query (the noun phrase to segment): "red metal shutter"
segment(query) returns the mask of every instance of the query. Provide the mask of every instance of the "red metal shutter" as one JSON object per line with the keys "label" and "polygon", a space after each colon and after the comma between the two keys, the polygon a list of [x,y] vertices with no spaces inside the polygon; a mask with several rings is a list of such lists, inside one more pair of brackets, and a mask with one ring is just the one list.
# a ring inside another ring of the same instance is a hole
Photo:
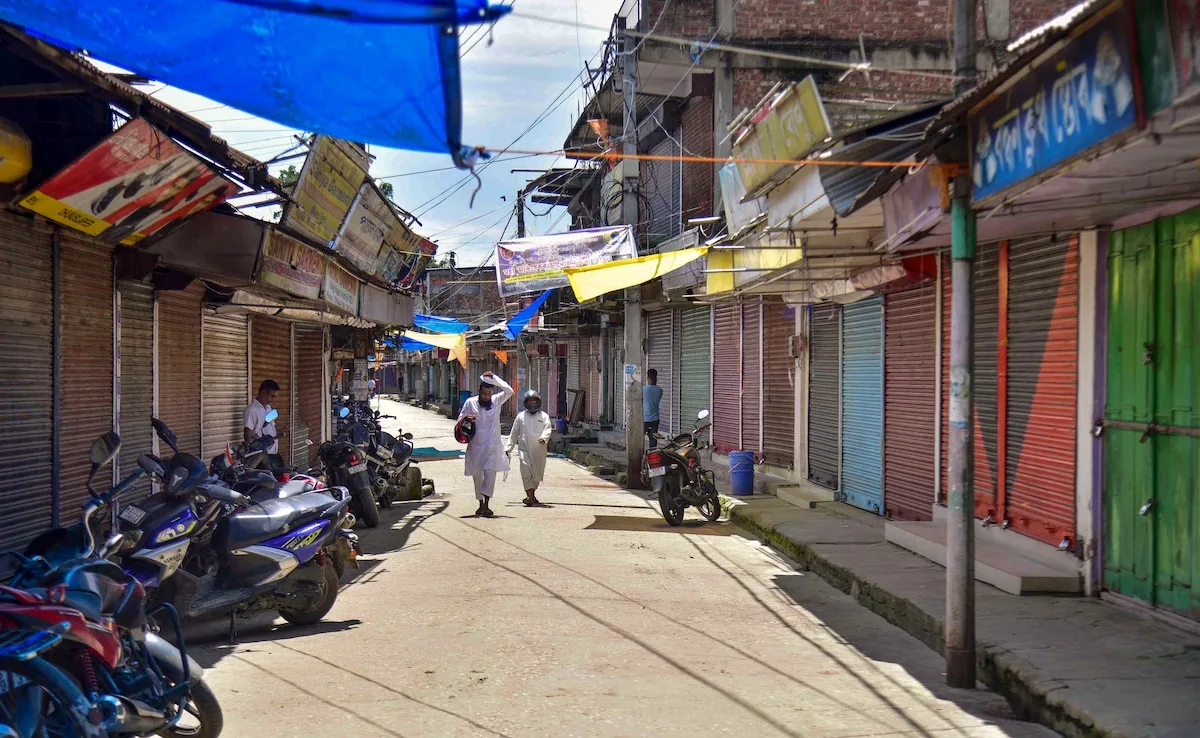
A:
{"label": "red metal shutter", "polygon": [[[122,441],[120,457],[120,476],[125,476],[137,468],[137,460],[140,455],[153,452],[154,434],[151,424],[153,412],[153,381],[154,291],[151,283],[122,281],[117,284],[120,300],[119,317],[120,378],[119,431]],[[131,501],[150,491],[150,481],[144,477],[134,489],[122,496],[122,501]]]}
{"label": "red metal shutter", "polygon": [[1075,466],[1078,342],[1078,236],[1054,238],[1050,237],[1011,242],[1009,259],[1008,364],[1006,435],[1006,494],[1003,514],[1010,520],[1013,529],[1057,546],[1065,536],[1075,540]]}
{"label": "red metal shutter", "polygon": [[740,449],[741,397],[740,305],[734,299],[713,304],[714,335],[713,346],[713,441],[718,450],[726,452]]}
{"label": "red metal shutter", "polygon": [[794,398],[795,363],[789,352],[789,345],[795,332],[795,309],[778,298],[766,298],[764,305],[764,385],[763,448],[767,463],[790,469],[794,467],[794,443],[795,437]]}
{"label": "red metal shutter", "polygon": [[[0,322],[3,326],[4,349],[9,360],[0,363],[0,405],[4,413],[4,422],[0,424],[0,541],[4,550],[21,549],[32,537],[52,525],[53,413],[53,315],[54,271],[51,228],[31,219],[0,211]],[[86,465],[87,455],[76,463]]]}
{"label": "red metal shutter", "polygon": [[884,499],[887,517],[905,520],[931,520],[935,494],[936,378],[936,286],[929,285],[916,289],[887,295],[885,309],[885,428]]}
{"label": "red metal shutter", "polygon": [[223,451],[226,443],[240,443],[243,437],[243,413],[251,397],[248,374],[248,327],[246,314],[223,315],[203,314],[203,377],[202,400],[204,421],[203,430],[203,458],[210,459]]}
{"label": "red metal shutter", "polygon": [[[112,247],[63,230],[60,234],[60,262],[62,270],[62,309],[60,314],[62,343],[62,365],[60,443],[60,486],[59,507],[63,522],[72,523],[78,514],[80,504],[89,497],[85,484],[90,470],[88,460],[90,447],[100,435],[113,430],[114,388],[114,312]],[[102,472],[97,478],[96,485],[103,491],[111,474]]]}
{"label": "red metal shutter", "polygon": [[[683,210],[682,221],[686,223],[691,218],[710,216],[713,212],[713,165],[701,162],[691,162],[682,164],[682,184]],[[711,157],[713,150],[713,101],[706,97],[693,97],[682,118],[683,142],[685,151],[696,157]]]}
{"label": "red metal shutter", "polygon": [[290,464],[291,392],[291,323],[254,314],[251,324],[250,353],[251,388],[254,392],[264,380],[271,379],[280,385],[281,390],[273,407],[280,414],[275,423],[278,436],[278,452]]}
{"label": "red metal shutter", "polygon": [[668,435],[672,432],[673,412],[672,401],[674,385],[672,368],[676,351],[673,328],[673,311],[663,310],[646,314],[646,325],[648,341],[646,370],[653,369],[657,370],[657,383],[663,393],[659,408],[660,428],[661,432]]}
{"label": "red metal shutter", "polygon": [[744,299],[742,303],[742,427],[741,449],[761,453],[762,387],[763,377],[762,334],[762,297]]}
{"label": "red metal shutter", "polygon": [[[296,412],[291,425],[293,435],[292,445],[293,451],[292,464],[304,470],[315,461],[315,450],[322,440],[322,405],[325,327],[297,324],[295,333],[294,406]],[[314,443],[311,448],[307,444],[308,439]]]}
{"label": "red metal shutter", "polygon": [[[160,291],[158,295],[158,322],[156,339],[158,355],[158,415],[176,434],[181,451],[196,455],[202,452],[201,415],[201,358],[202,302],[206,291],[202,282],[194,281],[186,290]],[[160,446],[160,451],[170,451]]]}
{"label": "red metal shutter", "polygon": [[840,433],[841,401],[840,397],[841,373],[841,306],[834,304],[813,305],[810,322],[809,345],[810,356],[808,418],[808,479],[829,489],[838,490],[840,482]]}
{"label": "red metal shutter", "polygon": [[[974,393],[974,463],[975,515],[981,518],[995,510],[999,447],[997,419],[999,356],[999,261],[1000,245],[996,243],[980,244],[974,270],[974,370],[972,386]],[[952,301],[950,259],[943,259],[943,359],[942,384],[943,404],[941,470],[943,477],[941,496],[944,503],[948,493],[949,429],[950,318]]]}

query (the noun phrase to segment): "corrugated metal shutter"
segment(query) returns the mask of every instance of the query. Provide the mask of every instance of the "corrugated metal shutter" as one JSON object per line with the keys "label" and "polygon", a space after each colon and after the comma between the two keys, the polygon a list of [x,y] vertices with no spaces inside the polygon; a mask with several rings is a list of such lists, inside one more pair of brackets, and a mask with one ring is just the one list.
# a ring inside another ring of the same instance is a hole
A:
{"label": "corrugated metal shutter", "polygon": [[587,405],[588,409],[588,419],[592,422],[598,422],[600,417],[601,404],[601,389],[600,385],[601,377],[599,369],[601,358],[601,340],[599,336],[595,336],[588,339],[586,370],[587,382],[585,388],[588,393]]}
{"label": "corrugated metal shutter", "polygon": [[4,349],[10,360],[0,362],[0,405],[4,410],[4,422],[0,424],[0,539],[5,550],[22,548],[27,541],[52,524],[53,413],[53,308],[54,270],[50,227],[0,210],[0,322],[3,326]]}
{"label": "corrugated metal shutter", "polygon": [[[114,312],[112,248],[62,230],[60,234],[60,262],[62,266],[62,310],[60,315],[62,336],[63,380],[61,387],[60,462],[60,510],[64,521],[74,521],[82,502],[89,497],[85,483],[90,470],[88,460],[91,445],[100,435],[113,430],[114,394]],[[106,478],[102,473],[96,484],[102,487]]]}
{"label": "corrugated metal shutter", "polygon": [[280,385],[281,390],[273,407],[278,411],[279,416],[275,423],[278,436],[278,450],[285,460],[290,460],[291,396],[291,323],[255,315],[251,319],[250,363],[251,371],[251,385],[255,392],[263,380],[272,379]]}
{"label": "corrugated metal shutter", "polygon": [[[202,319],[201,314],[205,288],[201,282],[195,281],[185,290],[159,291],[157,341],[158,363],[158,417],[174,431],[181,451],[192,454],[202,451],[201,417],[202,349],[201,343]],[[160,452],[169,453],[169,449],[160,445]]]}
{"label": "corrugated metal shutter", "polygon": [[794,416],[795,400],[794,378],[795,374],[795,362],[789,353],[790,338],[795,334],[795,309],[776,298],[767,298],[764,303],[763,335],[764,339],[764,385],[763,448],[765,457],[768,463],[790,469],[794,467],[795,420]]}
{"label": "corrugated metal shutter", "polygon": [[673,358],[676,352],[673,328],[673,311],[663,310],[647,313],[645,322],[648,336],[647,364],[646,369],[655,369],[657,373],[657,383],[663,394],[659,409],[660,431],[668,435],[672,432],[674,419],[671,399],[673,395],[674,383],[672,373]]}
{"label": "corrugated metal shutter", "polygon": [[742,306],[742,449],[761,453],[762,392],[763,368],[762,297],[744,299]]}
{"label": "corrugated metal shutter", "polygon": [[254,392],[249,388],[248,367],[248,327],[246,315],[224,315],[204,314],[203,319],[203,417],[203,459],[210,459],[223,451],[226,443],[237,444],[243,439],[243,414]]}
{"label": "corrugated metal shutter", "polygon": [[1006,513],[1014,530],[1056,545],[1066,536],[1075,539],[1075,470],[1078,340],[1078,236],[1057,239],[1045,238],[1011,242],[1009,259],[1008,360],[1006,438]]}
{"label": "corrugated metal shutter", "polygon": [[740,448],[741,394],[740,307],[735,300],[716,303],[713,307],[713,350],[712,389],[713,405],[712,412],[714,445],[720,450],[726,452]]}
{"label": "corrugated metal shutter", "polygon": [[[568,344],[568,351],[567,390],[578,390],[580,387],[581,371],[580,348],[581,343],[579,339],[571,339]],[[567,396],[567,407],[566,412],[570,412],[571,406],[574,401],[574,393],[568,391]]]}
{"label": "corrugated metal shutter", "polygon": [[845,501],[857,507],[879,514],[883,514],[883,398],[884,394],[883,361],[883,301],[880,295],[845,306],[843,310],[842,405],[842,451],[841,492]]}
{"label": "corrugated metal shutter", "polygon": [[[975,269],[973,380],[974,424],[974,479],[976,516],[982,518],[996,508],[995,496],[997,473],[997,417],[999,334],[999,244],[989,243],[978,247]],[[950,259],[943,259],[943,403],[941,471],[943,479],[941,495],[944,501],[948,492],[949,432],[950,317],[952,300]]]}
{"label": "corrugated metal shutter", "polygon": [[841,310],[839,305],[814,305],[810,325],[810,363],[808,427],[809,480],[833,490],[839,489],[839,478]]}
{"label": "corrugated metal shutter", "polygon": [[[299,325],[295,327],[294,406],[297,412],[292,421],[293,451],[292,464],[301,469],[305,469],[315,461],[315,452],[322,439],[322,405],[325,326]],[[308,439],[314,443],[311,448],[307,444]]]}
{"label": "corrugated metal shutter", "polygon": [[681,316],[681,337],[679,382],[680,386],[680,421],[684,428],[690,430],[696,423],[697,414],[702,410],[709,409],[711,398],[711,324],[710,309],[706,306],[682,311]]}
{"label": "corrugated metal shutter", "polygon": [[[714,170],[711,164],[703,162],[682,163],[682,183],[683,213],[680,219],[683,223],[692,218],[706,216],[713,214],[713,182]],[[706,97],[692,97],[682,119],[682,141],[688,153],[697,157],[709,157],[713,156],[714,130],[713,100]]]}
{"label": "corrugated metal shutter", "polygon": [[[153,313],[154,293],[152,284],[142,282],[122,281],[118,283],[120,301],[119,323],[120,373],[119,432],[123,443],[119,460],[119,474],[123,477],[137,468],[137,460],[140,455],[153,453],[154,434],[151,424],[153,412],[153,348],[154,324]],[[132,501],[150,491],[150,481],[143,477],[135,488],[121,498],[126,501]]]}
{"label": "corrugated metal shutter", "polygon": [[[678,234],[681,230],[681,212],[682,208],[681,187],[681,163],[677,161],[664,161],[646,161],[647,177],[641,184],[645,198],[649,231],[647,235],[651,243],[656,243]],[[650,155],[660,156],[679,157],[682,152],[672,139],[667,138],[650,149]],[[678,141],[679,135],[678,129],[673,135]]]}
{"label": "corrugated metal shutter", "polygon": [[886,299],[885,330],[885,462],[884,495],[888,517],[905,520],[931,520],[935,490],[935,423],[937,382],[936,373],[936,286],[928,286],[888,295]]}
{"label": "corrugated metal shutter", "polygon": [[624,355],[624,328],[615,328],[612,333],[611,375],[611,385],[613,389],[613,405],[614,411],[613,424],[615,429],[625,429],[625,408]]}

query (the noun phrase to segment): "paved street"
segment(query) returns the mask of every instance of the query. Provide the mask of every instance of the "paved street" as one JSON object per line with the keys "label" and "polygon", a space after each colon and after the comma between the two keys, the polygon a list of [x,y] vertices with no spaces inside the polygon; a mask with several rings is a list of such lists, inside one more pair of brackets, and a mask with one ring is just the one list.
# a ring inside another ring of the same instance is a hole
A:
{"label": "paved street", "polygon": [[[436,480],[437,496],[384,511],[382,527],[363,534],[364,569],[348,573],[338,603],[324,623],[303,629],[262,621],[244,623],[236,647],[215,642],[195,650],[226,713],[226,735],[244,738],[303,736],[770,736],[1052,736],[1037,726],[1015,721],[1001,698],[981,690],[970,694],[943,687],[941,657],[813,576],[798,573],[784,560],[725,522],[668,529],[653,505],[559,458],[549,461],[547,483],[539,494],[550,508],[523,508],[517,470],[499,485],[495,519],[474,519],[475,501],[458,459],[422,463],[425,475]],[[454,448],[450,421],[406,406],[384,403],[422,447]]]}

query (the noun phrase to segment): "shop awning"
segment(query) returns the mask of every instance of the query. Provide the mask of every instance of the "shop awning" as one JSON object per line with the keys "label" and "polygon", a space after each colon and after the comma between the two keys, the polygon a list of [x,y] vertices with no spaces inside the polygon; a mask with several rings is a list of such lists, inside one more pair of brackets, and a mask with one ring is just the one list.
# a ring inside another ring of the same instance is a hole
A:
{"label": "shop awning", "polygon": [[64,48],[84,50],[95,58],[290,127],[346,139],[405,149],[460,155],[462,114],[458,26],[491,21],[507,12],[508,6],[491,6],[484,0],[211,0],[0,0],[0,18]]}

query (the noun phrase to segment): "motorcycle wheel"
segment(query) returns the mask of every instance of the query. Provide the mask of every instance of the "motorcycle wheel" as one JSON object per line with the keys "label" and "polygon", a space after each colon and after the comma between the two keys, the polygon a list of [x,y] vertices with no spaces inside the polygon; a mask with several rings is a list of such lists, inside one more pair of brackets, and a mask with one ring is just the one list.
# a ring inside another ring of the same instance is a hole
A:
{"label": "motorcycle wheel", "polygon": [[223,728],[223,715],[219,702],[214,694],[202,678],[191,685],[188,704],[184,714],[176,725],[165,729],[156,734],[165,738],[218,738]]}
{"label": "motorcycle wheel", "polygon": [[707,493],[704,501],[697,507],[702,515],[710,522],[715,522],[720,518],[721,512],[721,506],[718,493],[714,490],[710,489]]}
{"label": "motorcycle wheel", "polygon": [[411,465],[406,471],[406,487],[405,500],[419,500],[422,496],[422,476],[419,468]]}
{"label": "motorcycle wheel", "polygon": [[675,527],[682,525],[684,518],[684,514],[687,504],[682,500],[679,488],[679,480],[675,475],[669,474],[664,478],[662,488],[659,494],[660,509],[665,520],[670,526]]}
{"label": "motorcycle wheel", "polygon": [[[0,659],[0,669],[10,675],[19,674],[30,682],[21,687],[13,688],[0,697],[0,719],[13,718],[13,724],[5,722],[0,727],[11,728],[19,738],[30,738],[51,735],[67,738],[99,738],[107,733],[88,721],[87,713],[91,705],[72,677],[45,659],[38,657],[28,660]],[[28,727],[33,732],[25,732]]]}
{"label": "motorcycle wheel", "polygon": [[332,608],[338,595],[339,585],[339,578],[333,566],[326,565],[322,567],[323,575],[320,586],[321,590],[317,599],[312,607],[305,609],[280,608],[278,612],[285,620],[294,625],[311,625],[321,620]]}
{"label": "motorcycle wheel", "polygon": [[351,509],[357,519],[363,523],[367,528],[374,528],[378,526],[380,521],[379,510],[371,488],[366,487],[352,490]]}

